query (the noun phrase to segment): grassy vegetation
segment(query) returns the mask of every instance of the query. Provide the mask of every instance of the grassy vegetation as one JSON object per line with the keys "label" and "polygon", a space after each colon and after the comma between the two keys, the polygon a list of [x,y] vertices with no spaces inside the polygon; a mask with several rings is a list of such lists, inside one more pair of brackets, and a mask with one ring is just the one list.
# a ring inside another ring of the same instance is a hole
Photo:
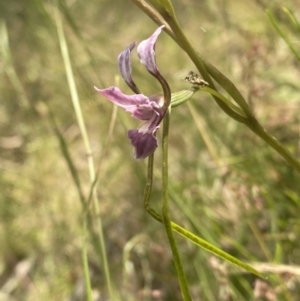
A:
{"label": "grassy vegetation", "polygon": [[[88,216],[87,256],[94,300],[108,300],[107,276],[102,263],[101,245],[97,237],[100,215],[115,300],[182,300],[171,253],[163,227],[148,215],[142,205],[146,178],[146,161],[133,160],[133,150],[127,137],[127,130],[141,124],[94,91],[93,86],[101,88],[115,85],[130,93],[118,72],[116,56],[130,43],[148,38],[157,26],[128,0],[72,1],[11,0],[0,2],[0,188],[0,300],[86,300],[82,254],[82,222],[85,211],[83,200],[89,197],[93,181],[85,143],[74,111],[58,34],[56,14],[61,17],[79,99],[93,157],[94,168],[98,176]],[[173,110],[171,117],[169,151],[169,189],[172,220],[234,256],[250,264],[269,278],[265,281],[221,261],[175,234],[193,300],[221,301],[230,300],[300,300],[300,196],[299,173],[245,126],[228,117],[207,93],[198,92],[189,102]],[[296,52],[300,53],[300,35],[282,9],[280,1],[208,1],[189,0],[173,2],[183,29],[197,51],[232,80],[244,96],[262,125],[298,158],[300,153],[299,130],[300,94],[299,90],[300,62],[274,28],[265,10],[269,9],[291,41]],[[158,66],[174,92],[187,88],[188,84],[182,78],[196,68],[170,37],[163,33],[159,38],[156,49]],[[146,96],[156,93],[161,88],[139,62],[133,52],[133,72],[135,81]],[[151,205],[161,211],[161,148],[155,153],[154,180]],[[284,1],[292,11],[298,7],[296,0]],[[99,206],[99,214],[95,209],[95,201]]]}

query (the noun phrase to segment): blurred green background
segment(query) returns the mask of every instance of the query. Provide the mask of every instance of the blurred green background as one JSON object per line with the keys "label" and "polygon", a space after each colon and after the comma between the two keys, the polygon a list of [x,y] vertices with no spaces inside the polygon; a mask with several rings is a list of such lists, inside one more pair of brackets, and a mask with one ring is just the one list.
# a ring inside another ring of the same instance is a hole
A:
{"label": "blurred green background", "polygon": [[[82,206],[53,126],[53,118],[66,143],[86,197],[90,188],[86,153],[72,104],[54,18],[55,2],[38,0],[0,0],[1,28],[0,89],[0,300],[85,300],[81,253],[82,237]],[[207,94],[198,92],[190,102],[172,110],[170,134],[170,195],[172,220],[240,259],[254,264],[257,269],[268,274],[268,281],[260,280],[219,260],[176,235],[193,300],[300,300],[300,219],[300,194],[299,175],[284,160],[244,126],[228,118]],[[132,93],[118,75],[117,56],[129,43],[146,39],[158,27],[128,0],[98,1],[61,0],[58,4],[70,53],[72,66],[96,166],[100,170],[97,188],[109,263],[113,281],[119,300],[181,300],[175,269],[163,227],[147,215],[143,207],[143,194],[146,178],[146,161],[133,160],[133,150],[127,137],[127,129],[139,127],[141,123],[122,110],[117,110],[117,119],[112,121],[114,113],[112,104],[94,91],[93,86],[101,88],[117,85],[125,92]],[[233,81],[245,97],[263,126],[299,158],[300,64],[274,29],[265,12],[269,7],[300,53],[300,39],[281,8],[281,1],[176,0],[174,6],[183,29],[194,46],[202,55]],[[156,47],[158,66],[174,93],[189,86],[182,78],[191,70],[196,71],[189,59],[164,32],[159,38]],[[87,248],[94,298],[100,301],[108,300],[103,269],[90,238]],[[133,78],[145,95],[155,94],[161,88],[139,62],[135,50],[132,56]],[[151,204],[160,211],[161,182],[161,148],[156,151],[154,187]],[[298,10],[298,0],[284,1],[291,10]],[[108,133],[111,125],[115,125],[110,139]],[[294,12],[300,20],[299,10]]]}

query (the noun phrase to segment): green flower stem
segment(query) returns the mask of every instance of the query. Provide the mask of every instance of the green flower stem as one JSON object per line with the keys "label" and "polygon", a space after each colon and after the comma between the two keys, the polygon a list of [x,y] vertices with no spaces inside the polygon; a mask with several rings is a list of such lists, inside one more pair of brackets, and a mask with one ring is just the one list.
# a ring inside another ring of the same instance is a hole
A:
{"label": "green flower stem", "polygon": [[[265,278],[263,275],[249,265],[241,261],[227,253],[218,248],[184,228],[173,222],[171,222],[172,229],[185,238],[189,240],[196,245],[201,248],[215,255],[224,260],[260,277]],[[144,195],[144,206],[147,212],[155,219],[159,222],[163,224],[163,219],[161,215],[151,208],[149,203],[152,189],[153,177],[153,168],[154,154],[151,154],[148,159],[147,182]]]}
{"label": "green flower stem", "polygon": [[87,301],[93,301],[92,291],[91,287],[91,283],[90,279],[88,262],[87,247],[86,248],[87,240],[87,214],[84,214],[83,220],[82,239],[82,255],[83,265],[84,277],[86,293],[87,297]]}
{"label": "green flower stem", "polygon": [[163,151],[162,174],[162,203],[163,201],[162,210],[162,218],[172,251],[175,265],[180,285],[182,296],[184,301],[192,301],[189,291],[186,277],[181,261],[177,246],[174,237],[170,218],[169,207],[168,184],[168,142],[169,126],[170,112],[171,108],[169,108],[164,118],[163,123],[163,138],[162,147]]}
{"label": "green flower stem", "polygon": [[[252,267],[229,254],[216,247],[205,240],[196,235],[177,224],[173,222],[171,222],[172,229],[176,232],[196,245],[201,248],[228,262],[237,266],[251,273],[260,277],[261,278],[266,279],[262,274]],[[148,202],[145,202],[145,207],[148,213],[155,219],[162,224],[163,222],[162,216],[157,213],[156,211],[151,208]],[[146,197],[145,200],[146,201]]]}
{"label": "green flower stem", "polygon": [[149,203],[152,190],[153,182],[153,169],[154,157],[154,153],[152,153],[148,158],[147,177],[147,181],[144,194],[144,206],[147,212],[160,222],[162,223],[162,218],[159,219],[159,220],[154,216],[151,214],[151,210],[149,211],[150,207]]}

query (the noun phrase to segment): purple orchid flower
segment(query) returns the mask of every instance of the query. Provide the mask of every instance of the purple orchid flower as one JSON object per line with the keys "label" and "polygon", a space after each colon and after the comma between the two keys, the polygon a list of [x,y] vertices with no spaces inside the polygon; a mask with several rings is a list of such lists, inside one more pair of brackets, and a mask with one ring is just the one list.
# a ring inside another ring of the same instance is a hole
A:
{"label": "purple orchid flower", "polygon": [[160,26],[147,40],[142,41],[137,48],[137,53],[141,63],[145,66],[148,71],[152,75],[160,82],[163,90],[163,94],[156,94],[148,97],[142,94],[132,79],[131,75],[132,71],[131,64],[130,55],[136,43],[130,45],[122,51],[118,57],[118,64],[120,73],[127,84],[135,94],[133,95],[129,95],[123,94],[119,88],[115,87],[111,87],[104,89],[99,89],[95,87],[95,89],[113,103],[123,108],[127,111],[132,113],[132,117],[146,121],[146,122],[142,127],[137,130],[132,129],[128,131],[128,137],[135,148],[135,159],[143,159],[153,153],[157,147],[158,143],[155,134],[169,106],[171,98],[171,94],[169,86],[165,79],[161,75],[157,67],[155,57],[155,47],[156,41],[164,26]]}

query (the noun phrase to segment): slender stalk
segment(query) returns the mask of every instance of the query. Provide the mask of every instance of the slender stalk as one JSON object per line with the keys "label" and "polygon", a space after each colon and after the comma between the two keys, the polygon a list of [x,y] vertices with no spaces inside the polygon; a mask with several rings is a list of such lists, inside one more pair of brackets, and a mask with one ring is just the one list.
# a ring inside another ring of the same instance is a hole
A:
{"label": "slender stalk", "polygon": [[192,301],[189,291],[186,277],[181,261],[177,246],[173,235],[172,226],[170,218],[169,207],[168,184],[168,142],[169,126],[170,108],[169,108],[164,118],[163,123],[163,138],[162,147],[163,151],[162,174],[162,203],[163,201],[162,210],[162,216],[163,222],[168,238],[169,242],[173,255],[173,257],[180,285],[182,296],[184,301]]}
{"label": "slender stalk", "polygon": [[88,260],[86,244],[87,238],[86,240],[87,228],[87,214],[84,214],[83,221],[83,227],[82,232],[83,230],[82,237],[82,256],[83,264],[84,276],[86,292],[86,296],[88,301],[92,301],[93,300],[92,293],[90,277],[89,272],[88,264]]}
{"label": "slender stalk", "polygon": [[[90,180],[92,185],[96,179],[94,163],[90,144],[84,120],[78,95],[69,55],[68,48],[63,29],[62,21],[59,12],[57,3],[56,2],[55,13],[55,18],[59,40],[62,55],[64,63],[72,101],[76,116],[79,126],[81,134],[84,144],[86,150]],[[96,222],[97,226],[100,245],[102,262],[106,281],[111,301],[114,297],[111,281],[105,245],[102,223],[100,216],[99,202],[96,191],[95,185],[92,192],[93,198],[93,203],[95,211],[95,215],[97,216]]]}
{"label": "slender stalk", "polygon": [[[249,265],[241,261],[211,244],[184,228],[173,222],[171,222],[172,229],[182,236],[190,241],[199,247],[230,263],[235,265],[239,267],[264,279],[265,277],[260,273]],[[163,219],[161,215],[157,213],[154,209],[151,208],[149,203],[152,189],[153,177],[153,168],[154,154],[151,154],[148,159],[147,181],[144,196],[144,206],[146,210],[154,219],[163,224]]]}

